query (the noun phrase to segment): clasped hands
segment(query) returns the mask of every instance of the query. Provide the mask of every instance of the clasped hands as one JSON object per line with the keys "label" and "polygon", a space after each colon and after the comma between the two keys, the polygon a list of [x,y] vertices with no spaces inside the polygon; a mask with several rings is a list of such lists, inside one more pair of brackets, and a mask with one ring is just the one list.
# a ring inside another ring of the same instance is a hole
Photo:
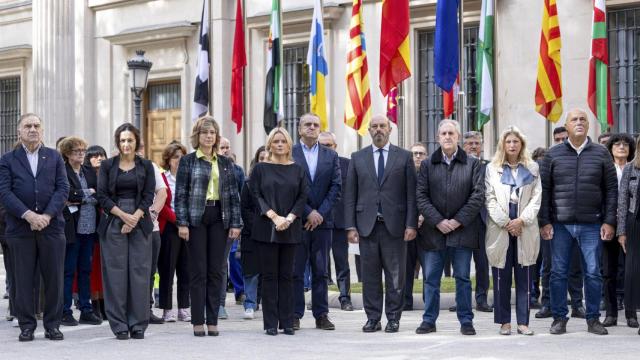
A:
{"label": "clasped hands", "polygon": [[438,230],[444,234],[446,234],[450,233],[454,231],[461,226],[461,223],[454,219],[445,219],[436,225],[436,226]]}
{"label": "clasped hands", "polygon": [[295,218],[295,215],[291,214],[287,215],[287,217],[285,217],[278,215],[275,211],[271,210],[269,210],[266,215],[271,219],[274,224],[277,231],[283,231],[289,228],[289,227],[293,222]]}
{"label": "clasped hands", "polygon": [[31,231],[41,231],[49,225],[51,218],[51,216],[47,214],[38,214],[30,210],[25,214],[24,218],[30,225]]}
{"label": "clasped hands", "polygon": [[121,232],[123,234],[127,234],[131,232],[137,225],[139,221],[142,216],[137,210],[135,214],[129,214],[125,212],[121,213],[119,217],[124,223],[122,227]]}

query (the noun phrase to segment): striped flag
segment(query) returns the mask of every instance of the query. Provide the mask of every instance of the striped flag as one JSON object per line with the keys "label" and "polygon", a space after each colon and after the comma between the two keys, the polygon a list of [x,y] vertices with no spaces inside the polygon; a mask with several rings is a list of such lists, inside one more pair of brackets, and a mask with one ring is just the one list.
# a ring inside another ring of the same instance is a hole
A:
{"label": "striped flag", "polygon": [[556,0],[544,0],[540,50],[538,61],[537,80],[535,95],[535,103],[536,111],[550,121],[555,122],[559,120],[563,112],[562,103],[561,64],[561,43],[560,28],[556,4]]}
{"label": "striped flag", "polygon": [[383,0],[382,9],[380,50],[380,88],[383,96],[387,96],[390,90],[395,87],[405,79],[411,76],[410,65],[409,21],[409,4],[408,0]]}
{"label": "striped flag", "polygon": [[494,104],[493,99],[493,76],[494,70],[493,66],[494,28],[494,0],[482,0],[481,10],[477,56],[476,83],[479,90],[477,98],[477,118],[476,129],[481,130],[486,123],[490,121]]}
{"label": "striped flag", "polygon": [[209,0],[204,0],[200,26],[198,55],[197,72],[195,83],[194,100],[192,106],[192,120],[195,121],[201,116],[206,114],[209,110],[209,80],[210,64],[209,41]]}
{"label": "striped flag", "polygon": [[387,109],[386,113],[388,118],[395,124],[397,125],[398,122],[397,117],[397,108],[398,102],[397,104],[398,89],[397,87],[393,87],[389,92],[387,96]]}
{"label": "striped flag", "polygon": [[327,112],[327,103],[325,85],[325,79],[328,74],[328,67],[324,52],[323,27],[322,6],[319,0],[315,0],[313,17],[307,57],[307,64],[309,69],[310,79],[310,89],[311,111],[320,117],[320,127],[322,131],[326,131],[328,127]]}
{"label": "striped flag", "polygon": [[245,48],[245,38],[241,0],[237,0],[236,19],[236,24],[234,38],[234,43],[232,61],[231,99],[230,97],[231,109],[231,117],[236,126],[237,133],[241,133],[242,125],[244,105],[243,102],[244,68],[247,66]]}
{"label": "striped flag", "polygon": [[608,74],[608,46],[606,22],[606,15],[605,0],[594,0],[591,53],[589,73],[588,96],[588,103],[591,110],[598,120],[601,126],[601,131],[606,132],[613,122],[610,87],[610,80]]}
{"label": "striped flag", "polygon": [[282,85],[281,61],[282,57],[281,36],[281,25],[280,0],[272,0],[272,7],[267,59],[267,77],[265,95],[264,126],[266,132],[268,133],[277,126],[279,120],[283,118],[282,93],[283,88]]}
{"label": "striped flag", "polygon": [[371,116],[371,104],[366,51],[365,37],[363,29],[364,25],[362,17],[362,0],[353,0],[352,15],[350,25],[350,40],[348,45],[347,66],[347,88],[344,121],[344,123],[356,130],[362,136],[367,134],[369,124]]}

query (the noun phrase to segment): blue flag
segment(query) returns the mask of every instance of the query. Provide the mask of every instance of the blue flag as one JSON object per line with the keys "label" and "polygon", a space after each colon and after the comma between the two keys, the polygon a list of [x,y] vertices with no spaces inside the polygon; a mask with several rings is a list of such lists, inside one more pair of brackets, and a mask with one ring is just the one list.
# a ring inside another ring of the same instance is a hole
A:
{"label": "blue flag", "polygon": [[436,10],[436,23],[435,36],[434,59],[434,72],[435,82],[438,87],[447,92],[451,90],[455,82],[459,72],[458,17],[458,0],[438,0]]}

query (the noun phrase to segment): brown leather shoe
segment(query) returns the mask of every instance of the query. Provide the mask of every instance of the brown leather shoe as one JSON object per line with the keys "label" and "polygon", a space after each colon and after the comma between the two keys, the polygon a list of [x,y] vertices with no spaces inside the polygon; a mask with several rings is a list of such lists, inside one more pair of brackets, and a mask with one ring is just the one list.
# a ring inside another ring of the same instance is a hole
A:
{"label": "brown leather shoe", "polygon": [[320,316],[316,319],[316,327],[317,329],[328,330],[335,330],[335,325],[329,320],[327,315],[325,314]]}

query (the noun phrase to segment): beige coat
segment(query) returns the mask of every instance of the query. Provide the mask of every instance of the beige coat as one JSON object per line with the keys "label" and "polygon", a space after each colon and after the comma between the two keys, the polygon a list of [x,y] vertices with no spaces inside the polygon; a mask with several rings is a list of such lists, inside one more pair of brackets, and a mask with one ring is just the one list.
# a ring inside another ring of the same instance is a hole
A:
{"label": "beige coat", "polygon": [[[485,202],[488,212],[486,238],[485,244],[488,260],[490,265],[497,268],[504,268],[506,256],[509,244],[509,235],[505,227],[510,220],[509,211],[510,186],[501,183],[503,168],[498,169],[489,163],[486,167],[485,184]],[[517,254],[518,264],[525,266],[534,265],[537,261],[540,245],[540,237],[537,216],[540,207],[542,190],[538,163],[532,162],[527,167],[536,180],[520,189],[518,211],[519,216],[524,222],[523,231],[517,242]]]}

